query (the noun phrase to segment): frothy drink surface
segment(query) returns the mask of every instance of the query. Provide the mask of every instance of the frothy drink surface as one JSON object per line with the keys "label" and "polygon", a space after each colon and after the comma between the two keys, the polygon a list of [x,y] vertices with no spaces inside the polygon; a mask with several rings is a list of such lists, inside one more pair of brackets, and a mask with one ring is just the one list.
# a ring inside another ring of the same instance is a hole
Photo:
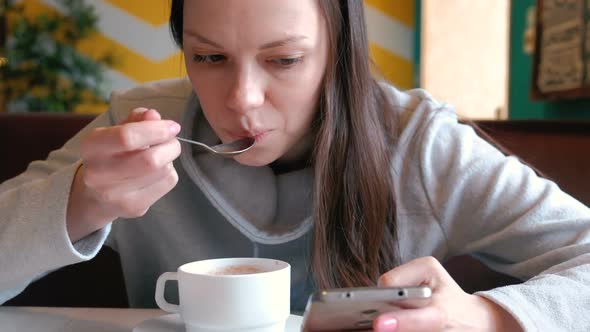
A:
{"label": "frothy drink surface", "polygon": [[231,265],[233,266],[222,267],[212,271],[211,275],[232,275],[253,274],[266,272],[266,270],[256,266],[252,265]]}

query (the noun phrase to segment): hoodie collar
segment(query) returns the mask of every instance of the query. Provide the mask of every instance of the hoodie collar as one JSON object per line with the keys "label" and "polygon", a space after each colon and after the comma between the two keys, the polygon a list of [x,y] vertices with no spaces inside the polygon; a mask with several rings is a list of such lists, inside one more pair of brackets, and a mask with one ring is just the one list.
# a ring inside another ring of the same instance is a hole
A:
{"label": "hoodie collar", "polygon": [[[183,143],[180,160],[188,175],[206,196],[212,205],[216,207],[227,220],[244,235],[254,242],[265,244],[278,244],[292,241],[307,233],[312,226],[311,214],[312,206],[313,173],[310,167],[276,175],[269,166],[257,167],[246,166],[237,162],[232,158],[224,158],[208,153],[195,153],[194,149]],[[205,118],[194,92],[188,101],[182,122],[181,137],[192,139],[211,145],[219,144],[220,140],[216,135]]]}

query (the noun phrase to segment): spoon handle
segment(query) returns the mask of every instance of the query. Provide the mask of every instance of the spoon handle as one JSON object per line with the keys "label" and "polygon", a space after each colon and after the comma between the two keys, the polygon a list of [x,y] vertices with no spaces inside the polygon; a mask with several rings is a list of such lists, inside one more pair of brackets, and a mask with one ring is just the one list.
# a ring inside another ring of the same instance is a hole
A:
{"label": "spoon handle", "polygon": [[207,145],[203,143],[180,137],[175,137],[180,141],[197,145],[211,152],[215,153],[217,152]]}

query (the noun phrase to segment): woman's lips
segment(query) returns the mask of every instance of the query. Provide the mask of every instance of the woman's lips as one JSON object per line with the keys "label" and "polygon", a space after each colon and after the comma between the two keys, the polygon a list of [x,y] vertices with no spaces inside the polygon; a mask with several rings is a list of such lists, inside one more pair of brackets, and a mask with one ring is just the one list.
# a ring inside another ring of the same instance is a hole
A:
{"label": "woman's lips", "polygon": [[263,138],[267,136],[267,134],[271,131],[262,131],[264,132],[260,132],[250,137],[253,137],[257,143],[263,139]]}
{"label": "woman's lips", "polygon": [[256,131],[250,131],[234,133],[231,133],[231,135],[238,138],[238,139],[243,138],[249,137],[254,138],[256,142],[258,142],[265,138],[271,131],[272,130],[258,130]]}

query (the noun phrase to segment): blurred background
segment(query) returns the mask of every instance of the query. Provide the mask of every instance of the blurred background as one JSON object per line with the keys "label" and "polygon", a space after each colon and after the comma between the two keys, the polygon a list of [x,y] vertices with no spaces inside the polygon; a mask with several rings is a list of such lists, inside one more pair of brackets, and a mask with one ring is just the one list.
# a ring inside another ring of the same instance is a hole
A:
{"label": "blurred background", "polygon": [[[590,43],[585,43],[588,10],[583,0],[514,0],[365,0],[371,51],[377,73],[401,89],[425,88],[436,97],[455,106],[461,117],[473,119],[590,119],[590,94],[586,90],[586,53],[590,54]],[[108,97],[113,89],[127,88],[144,82],[185,75],[181,53],[172,42],[167,25],[170,0],[0,0],[0,112],[65,112],[97,114],[106,110]],[[550,32],[560,30],[552,36],[562,38],[555,47],[542,42],[541,31]],[[557,74],[559,83],[569,69],[579,72],[568,81],[552,85]],[[546,49],[548,54],[542,62],[537,45]],[[565,54],[563,44],[575,51]],[[545,8],[546,16],[539,14],[539,8]],[[571,65],[560,70],[559,63]],[[539,76],[537,68],[544,73]]]}

